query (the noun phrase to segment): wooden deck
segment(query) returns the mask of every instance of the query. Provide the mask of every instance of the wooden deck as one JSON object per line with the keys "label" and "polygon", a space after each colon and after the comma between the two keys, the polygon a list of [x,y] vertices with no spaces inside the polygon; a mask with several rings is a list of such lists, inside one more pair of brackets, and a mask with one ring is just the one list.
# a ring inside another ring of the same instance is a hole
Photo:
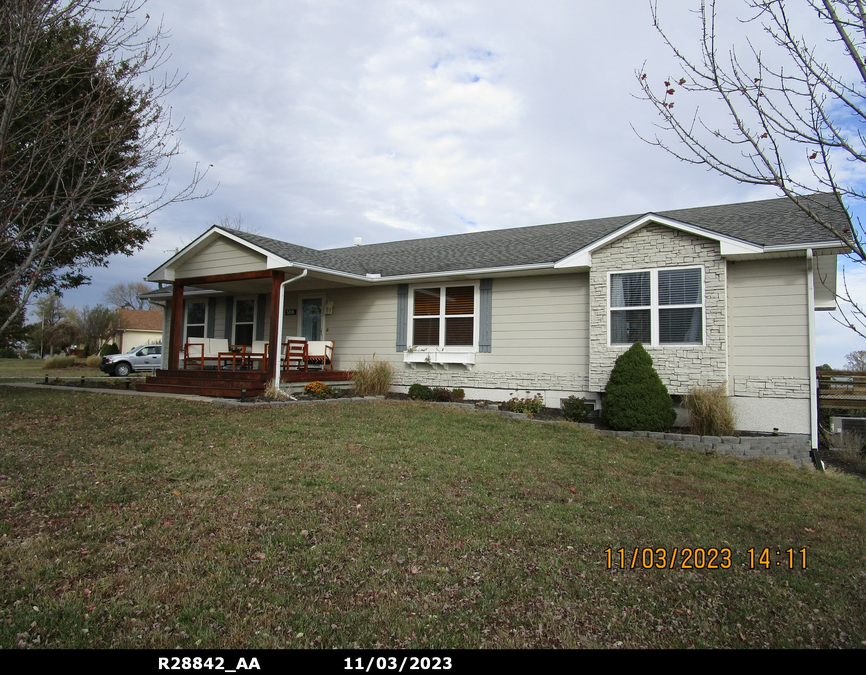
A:
{"label": "wooden deck", "polygon": [[[137,391],[188,394],[226,398],[240,398],[244,395],[251,397],[262,395],[269,379],[268,375],[260,371],[228,371],[215,370],[158,370],[144,382],[136,386]],[[281,380],[295,391],[307,383],[316,381],[329,382],[344,382],[353,380],[353,373],[349,371],[294,371],[282,372]]]}
{"label": "wooden deck", "polygon": [[824,409],[866,410],[866,373],[851,371],[818,371],[817,375],[818,381],[818,392],[819,408]]}

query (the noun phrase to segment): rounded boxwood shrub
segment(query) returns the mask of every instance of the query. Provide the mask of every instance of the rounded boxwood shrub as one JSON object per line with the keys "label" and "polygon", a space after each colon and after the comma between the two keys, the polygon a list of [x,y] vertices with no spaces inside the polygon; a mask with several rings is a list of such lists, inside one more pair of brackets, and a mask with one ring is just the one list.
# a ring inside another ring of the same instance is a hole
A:
{"label": "rounded boxwood shrub", "polygon": [[433,401],[434,397],[433,389],[427,386],[416,383],[409,387],[408,394],[410,398],[414,400]]}
{"label": "rounded boxwood shrub", "polygon": [[616,361],[605,389],[602,411],[602,419],[606,425],[616,430],[629,431],[665,431],[673,425],[676,419],[676,415],[670,395],[654,368],[652,358],[638,341],[627,351],[619,356]]}

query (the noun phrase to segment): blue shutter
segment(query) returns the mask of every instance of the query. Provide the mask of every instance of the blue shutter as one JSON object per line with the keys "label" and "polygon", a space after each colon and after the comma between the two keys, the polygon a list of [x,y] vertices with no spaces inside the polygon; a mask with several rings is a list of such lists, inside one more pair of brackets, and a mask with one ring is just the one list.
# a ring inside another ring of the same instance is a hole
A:
{"label": "blue shutter", "polygon": [[397,288],[397,293],[398,305],[397,309],[396,348],[396,352],[405,352],[407,348],[408,303],[408,284],[399,284]]}
{"label": "blue shutter", "polygon": [[227,296],[225,302],[226,302],[225,315],[225,332],[223,337],[231,342],[233,339],[233,328],[234,306],[234,300],[233,296]]}
{"label": "blue shutter", "polygon": [[214,339],[216,306],[216,298],[208,298],[207,314],[206,337]]}
{"label": "blue shutter", "polygon": [[256,332],[256,340],[264,340],[265,319],[265,315],[267,304],[267,294],[257,294],[257,301]]}
{"label": "blue shutter", "polygon": [[480,279],[480,286],[479,328],[479,352],[484,353],[490,353],[492,349],[492,279]]}

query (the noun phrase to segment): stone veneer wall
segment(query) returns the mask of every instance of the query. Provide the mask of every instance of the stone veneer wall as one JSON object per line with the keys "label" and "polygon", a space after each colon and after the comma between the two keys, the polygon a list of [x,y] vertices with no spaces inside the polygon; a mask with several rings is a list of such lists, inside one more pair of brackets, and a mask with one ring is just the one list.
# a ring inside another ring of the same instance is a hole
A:
{"label": "stone veneer wall", "polygon": [[460,366],[454,366],[446,370],[433,370],[428,366],[422,365],[415,369],[396,369],[393,384],[399,386],[407,386],[417,383],[432,387],[489,389],[493,390],[524,391],[548,390],[582,392],[588,391],[588,378],[584,375],[572,373],[504,372],[494,372],[479,370],[468,370]]}
{"label": "stone veneer wall", "polygon": [[717,242],[660,225],[648,225],[593,253],[590,283],[590,390],[603,391],[617,357],[628,349],[629,345],[608,346],[608,273],[669,267],[704,266],[705,346],[644,346],[653,359],[654,367],[672,395],[684,395],[696,384],[718,386],[727,380],[726,267]]}
{"label": "stone veneer wall", "polygon": [[734,376],[733,381],[733,395],[746,397],[771,398],[809,398],[810,392],[810,383],[808,378],[772,376],[761,377],[751,376]]}

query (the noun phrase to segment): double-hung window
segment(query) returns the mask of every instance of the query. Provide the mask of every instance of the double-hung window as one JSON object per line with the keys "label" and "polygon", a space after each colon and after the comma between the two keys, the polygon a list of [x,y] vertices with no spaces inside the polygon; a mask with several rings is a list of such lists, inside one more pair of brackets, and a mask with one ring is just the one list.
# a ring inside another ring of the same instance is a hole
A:
{"label": "double-hung window", "polygon": [[410,290],[410,327],[409,343],[414,346],[443,348],[474,349],[477,344],[477,285],[417,287]]}
{"label": "double-hung window", "polygon": [[610,345],[630,344],[638,341],[651,346],[668,345],[702,345],[704,341],[704,298],[703,269],[699,267],[646,270],[622,273],[609,273],[609,327]]}

